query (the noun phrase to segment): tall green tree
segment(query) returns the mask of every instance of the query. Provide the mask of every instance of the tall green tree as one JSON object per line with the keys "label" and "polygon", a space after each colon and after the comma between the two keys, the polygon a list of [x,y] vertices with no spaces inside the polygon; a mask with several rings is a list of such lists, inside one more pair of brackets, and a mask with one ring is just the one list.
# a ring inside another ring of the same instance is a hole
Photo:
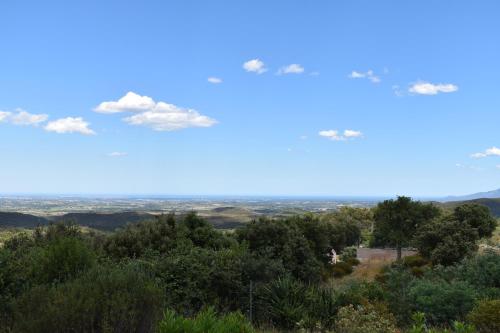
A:
{"label": "tall green tree", "polygon": [[407,245],[412,238],[418,226],[430,221],[441,213],[438,208],[431,204],[425,204],[418,201],[413,201],[410,197],[400,196],[395,200],[386,200],[378,205],[375,210],[374,216],[375,222],[375,233],[383,236],[384,245],[394,245],[397,250],[397,260],[401,259],[401,252],[402,246]]}

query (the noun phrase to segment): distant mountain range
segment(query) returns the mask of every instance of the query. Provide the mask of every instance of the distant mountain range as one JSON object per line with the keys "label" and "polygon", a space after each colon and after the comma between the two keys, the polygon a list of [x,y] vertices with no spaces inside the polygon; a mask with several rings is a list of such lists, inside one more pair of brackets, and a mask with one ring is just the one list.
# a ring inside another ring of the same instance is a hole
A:
{"label": "distant mountain range", "polygon": [[444,202],[457,201],[462,201],[480,199],[493,199],[500,198],[500,189],[490,191],[486,192],[481,192],[467,195],[459,196],[449,196],[442,199],[440,201]]}

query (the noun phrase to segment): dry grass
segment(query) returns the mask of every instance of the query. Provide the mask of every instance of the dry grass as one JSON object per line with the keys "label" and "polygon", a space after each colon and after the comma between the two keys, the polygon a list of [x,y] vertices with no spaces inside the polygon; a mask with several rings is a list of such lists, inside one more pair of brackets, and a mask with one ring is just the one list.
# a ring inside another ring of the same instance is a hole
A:
{"label": "dry grass", "polygon": [[376,258],[372,259],[369,259],[365,261],[360,263],[358,266],[354,267],[353,273],[349,275],[342,278],[342,282],[347,282],[351,280],[356,280],[373,281],[382,268],[392,263],[395,260],[388,258]]}

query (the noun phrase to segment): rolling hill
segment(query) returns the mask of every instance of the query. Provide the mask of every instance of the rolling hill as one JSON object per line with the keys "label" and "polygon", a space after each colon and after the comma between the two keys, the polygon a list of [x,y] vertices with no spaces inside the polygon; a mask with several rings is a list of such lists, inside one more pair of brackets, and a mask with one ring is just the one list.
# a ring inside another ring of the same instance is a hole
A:
{"label": "rolling hill", "polygon": [[493,215],[500,218],[500,198],[481,198],[479,199],[467,200],[457,201],[453,201],[442,203],[441,206],[452,209],[462,204],[467,203],[475,203],[483,205],[488,207]]}

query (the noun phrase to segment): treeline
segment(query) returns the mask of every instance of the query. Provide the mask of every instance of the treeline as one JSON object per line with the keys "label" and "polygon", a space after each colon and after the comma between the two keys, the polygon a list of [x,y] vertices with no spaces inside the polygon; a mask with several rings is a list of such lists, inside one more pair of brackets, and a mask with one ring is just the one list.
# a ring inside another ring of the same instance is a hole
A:
{"label": "treeline", "polygon": [[[477,255],[477,240],[492,234],[497,222],[481,206],[462,206],[449,213],[405,198],[382,203],[374,210],[346,208],[332,214],[299,216],[285,219],[258,219],[233,232],[220,232],[194,213],[179,217],[172,215],[159,216],[154,220],[130,225],[110,235],[82,232],[77,226],[61,223],[39,228],[32,234],[20,234],[6,242],[0,252],[0,332],[253,332],[302,330],[312,332],[396,332],[402,328],[424,333],[428,325],[472,330],[472,324],[483,332],[494,332],[500,308],[500,256],[496,253]],[[385,268],[374,281],[345,281],[333,279],[339,267],[330,264],[329,254],[333,248],[347,263],[352,255],[352,247],[363,242],[401,247],[411,245],[418,246],[423,256],[408,257]],[[451,260],[442,260],[452,252]],[[390,225],[400,231],[391,231]],[[464,244],[461,237],[468,237]]]}

